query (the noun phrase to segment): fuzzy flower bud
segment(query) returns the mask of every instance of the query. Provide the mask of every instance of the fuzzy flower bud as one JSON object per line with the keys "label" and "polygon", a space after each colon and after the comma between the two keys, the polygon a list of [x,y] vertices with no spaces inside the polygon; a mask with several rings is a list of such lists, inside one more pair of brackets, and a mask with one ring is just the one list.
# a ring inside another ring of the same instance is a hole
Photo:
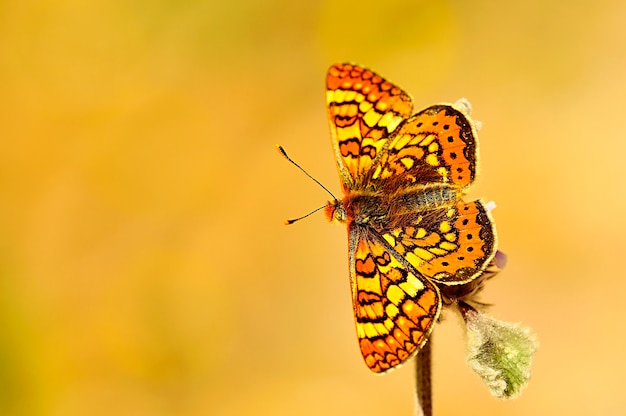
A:
{"label": "fuzzy flower bud", "polygon": [[508,323],[494,319],[471,308],[467,309],[461,308],[467,325],[468,345],[467,361],[470,366],[486,383],[491,393],[496,397],[504,399],[514,398],[518,396],[529,381],[532,356],[538,346],[536,339],[529,329],[517,324]]}

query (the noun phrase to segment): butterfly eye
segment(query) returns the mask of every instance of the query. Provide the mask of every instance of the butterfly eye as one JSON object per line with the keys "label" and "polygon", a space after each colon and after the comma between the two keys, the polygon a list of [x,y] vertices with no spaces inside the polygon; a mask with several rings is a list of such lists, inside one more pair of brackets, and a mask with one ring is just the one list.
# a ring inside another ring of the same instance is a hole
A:
{"label": "butterfly eye", "polygon": [[340,204],[342,203],[338,201],[334,206],[333,218],[339,222],[345,222],[347,217],[347,214],[345,209],[343,205]]}

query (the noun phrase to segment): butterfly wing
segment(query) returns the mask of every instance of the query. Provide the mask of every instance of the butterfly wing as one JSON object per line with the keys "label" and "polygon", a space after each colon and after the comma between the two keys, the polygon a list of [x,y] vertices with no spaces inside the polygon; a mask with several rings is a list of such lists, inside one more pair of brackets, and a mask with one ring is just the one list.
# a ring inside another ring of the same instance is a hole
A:
{"label": "butterfly wing", "polygon": [[426,343],[441,310],[441,297],[436,286],[428,280],[422,278],[381,240],[372,235],[365,229],[360,229],[353,226],[350,231],[350,266],[354,312],[360,349],[366,364],[373,372],[381,373],[394,368],[413,356]]}
{"label": "butterfly wing", "polygon": [[327,76],[327,93],[326,97],[333,148],[345,190],[362,188],[375,162],[381,155],[390,135],[412,112],[412,101],[408,94],[395,85],[387,81],[375,73],[362,67],[349,64],[335,64],[329,70]]}
{"label": "butterfly wing", "polygon": [[383,154],[376,166],[371,182],[378,187],[396,188],[399,184],[406,186],[414,184],[420,185],[439,183],[449,184],[460,189],[467,187],[474,181],[476,169],[477,151],[476,130],[470,118],[459,108],[449,105],[442,104],[429,107],[408,119],[398,130],[390,141],[387,151]]}
{"label": "butterfly wing", "polygon": [[439,283],[455,285],[466,283],[478,277],[488,265],[495,255],[497,243],[495,225],[483,202],[477,200],[469,202],[459,201],[452,206],[424,212],[411,222],[405,221],[405,225],[379,231],[386,242],[423,276]]}

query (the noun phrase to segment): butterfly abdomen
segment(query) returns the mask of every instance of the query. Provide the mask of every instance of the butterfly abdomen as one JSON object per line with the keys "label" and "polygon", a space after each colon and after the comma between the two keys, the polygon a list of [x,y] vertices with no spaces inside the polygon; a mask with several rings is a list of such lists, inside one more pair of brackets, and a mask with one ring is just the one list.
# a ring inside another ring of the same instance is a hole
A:
{"label": "butterfly abdomen", "polygon": [[406,208],[416,211],[425,211],[435,209],[449,205],[458,199],[458,190],[450,185],[443,185],[431,186],[422,186],[415,189],[409,189],[403,193],[401,197],[402,203]]}

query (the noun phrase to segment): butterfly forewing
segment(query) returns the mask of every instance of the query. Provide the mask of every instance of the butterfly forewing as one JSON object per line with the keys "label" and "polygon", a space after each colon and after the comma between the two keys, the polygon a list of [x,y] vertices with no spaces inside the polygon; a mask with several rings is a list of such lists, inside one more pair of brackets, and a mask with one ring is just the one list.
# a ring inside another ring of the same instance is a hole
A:
{"label": "butterfly forewing", "polygon": [[383,149],[390,133],[394,131],[402,121],[409,117],[412,111],[412,102],[407,93],[370,70],[348,64],[337,64],[330,68],[327,77],[327,105],[333,145],[339,169],[345,187],[352,189],[362,186],[367,175]]}
{"label": "butterfly forewing", "polygon": [[435,285],[427,280],[421,279],[401,262],[396,256],[374,237],[352,230],[355,241],[351,273],[353,281],[353,305],[360,348],[366,364],[373,372],[380,373],[396,367],[416,353],[426,341],[439,314],[441,303],[441,298]]}

